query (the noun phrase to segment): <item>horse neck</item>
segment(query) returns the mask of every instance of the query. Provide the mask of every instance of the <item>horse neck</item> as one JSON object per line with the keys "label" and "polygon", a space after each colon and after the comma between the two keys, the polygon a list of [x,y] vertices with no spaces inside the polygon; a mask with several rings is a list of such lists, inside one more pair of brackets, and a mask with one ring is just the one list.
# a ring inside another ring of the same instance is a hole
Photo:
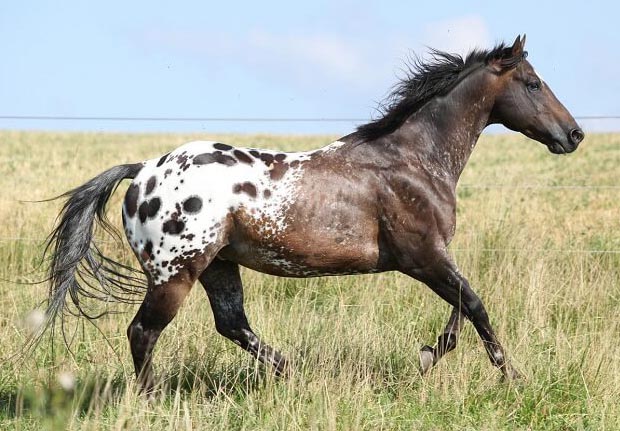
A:
{"label": "horse neck", "polygon": [[443,177],[455,186],[470,156],[481,133],[488,123],[495,99],[492,87],[492,78],[481,67],[465,78],[446,95],[434,98],[415,113],[395,132],[396,139],[400,141],[403,157],[418,160],[426,167],[430,167],[436,176]]}

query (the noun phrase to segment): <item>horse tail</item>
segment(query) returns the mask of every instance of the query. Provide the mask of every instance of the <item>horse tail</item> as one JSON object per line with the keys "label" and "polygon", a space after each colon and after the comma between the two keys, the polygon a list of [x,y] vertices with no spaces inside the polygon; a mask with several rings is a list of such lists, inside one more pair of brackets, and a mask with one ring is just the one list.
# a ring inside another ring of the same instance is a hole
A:
{"label": "horse tail", "polygon": [[[121,238],[117,230],[110,223],[106,216],[106,205],[109,199],[123,179],[134,179],[143,167],[141,163],[116,166],[100,174],[84,184],[57,197],[67,199],[59,215],[57,224],[47,239],[44,256],[50,256],[48,275],[50,286],[45,323],[42,327],[41,333],[50,326],[53,332],[55,319],[60,315],[64,318],[67,312],[75,316],[84,316],[91,320],[103,316],[107,311],[96,313],[89,311],[81,299],[93,299],[111,302],[136,303],[135,295],[143,292],[146,285],[145,280],[139,277],[137,270],[105,256],[94,239],[95,226],[99,226],[119,240]],[[74,306],[70,307],[66,297],[68,293]]]}

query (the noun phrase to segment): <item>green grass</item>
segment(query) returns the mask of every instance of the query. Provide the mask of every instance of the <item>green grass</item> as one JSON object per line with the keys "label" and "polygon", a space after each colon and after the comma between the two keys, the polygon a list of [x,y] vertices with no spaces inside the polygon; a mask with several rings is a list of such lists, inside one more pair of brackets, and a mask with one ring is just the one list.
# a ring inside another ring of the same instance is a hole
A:
{"label": "green grass", "polygon": [[[483,137],[460,181],[457,234],[450,248],[461,269],[485,303],[492,321],[511,358],[527,379],[516,384],[500,383],[500,373],[492,367],[473,328],[468,323],[458,346],[425,378],[418,376],[417,351],[424,344],[432,344],[448,318],[450,308],[422,285],[398,274],[298,280],[275,278],[244,270],[247,313],[256,332],[287,355],[296,370],[290,380],[277,379],[240,349],[216,333],[206,295],[197,285],[174,321],[165,331],[155,351],[155,366],[162,388],[150,402],[137,393],[125,331],[137,307],[123,306],[124,313],[109,315],[99,321],[100,332],[83,320],[68,320],[69,335],[74,333],[72,355],[63,348],[62,339],[45,340],[31,356],[14,358],[28,336],[23,319],[46,297],[47,285],[18,284],[44,278],[40,263],[43,240],[51,230],[61,202],[24,202],[52,197],[84,182],[112,165],[157,157],[182,143],[196,138],[216,138],[232,144],[295,150],[320,147],[335,137],[128,135],[0,132],[0,341],[0,429],[255,430],[289,429],[380,430],[620,429],[620,346],[618,342],[620,306],[620,135],[592,135],[570,156],[552,156],[543,146],[518,136]],[[132,262],[129,249],[108,242],[105,250],[116,258]],[[110,202],[112,220],[119,226],[123,186]],[[74,390],[63,390],[58,379],[64,373],[76,378]]]}

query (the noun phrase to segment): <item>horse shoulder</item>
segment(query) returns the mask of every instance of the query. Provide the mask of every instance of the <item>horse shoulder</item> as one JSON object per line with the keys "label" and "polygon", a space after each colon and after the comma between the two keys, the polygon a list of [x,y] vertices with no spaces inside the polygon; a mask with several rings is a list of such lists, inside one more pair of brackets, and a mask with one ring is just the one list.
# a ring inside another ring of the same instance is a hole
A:
{"label": "horse shoulder", "polygon": [[424,175],[404,174],[392,173],[379,193],[380,227],[383,234],[390,239],[393,248],[397,249],[396,254],[409,254],[422,253],[430,247],[445,247],[451,240],[454,234],[456,217],[455,212],[456,202],[453,188],[448,184],[443,184]]}

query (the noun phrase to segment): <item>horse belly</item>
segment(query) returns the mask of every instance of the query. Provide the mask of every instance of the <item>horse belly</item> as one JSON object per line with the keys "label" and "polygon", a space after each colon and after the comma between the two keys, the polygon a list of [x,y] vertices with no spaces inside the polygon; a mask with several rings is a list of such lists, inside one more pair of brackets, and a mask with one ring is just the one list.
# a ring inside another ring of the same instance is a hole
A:
{"label": "horse belly", "polygon": [[249,236],[237,237],[226,247],[222,249],[218,256],[224,259],[234,261],[248,268],[261,272],[279,276],[296,277],[306,277],[330,275],[341,275],[379,272],[379,252],[377,244],[365,238],[357,238],[356,242],[344,236],[332,236],[318,235],[312,236],[302,235],[300,231],[294,234],[289,233],[275,238],[264,237],[258,238]]}

